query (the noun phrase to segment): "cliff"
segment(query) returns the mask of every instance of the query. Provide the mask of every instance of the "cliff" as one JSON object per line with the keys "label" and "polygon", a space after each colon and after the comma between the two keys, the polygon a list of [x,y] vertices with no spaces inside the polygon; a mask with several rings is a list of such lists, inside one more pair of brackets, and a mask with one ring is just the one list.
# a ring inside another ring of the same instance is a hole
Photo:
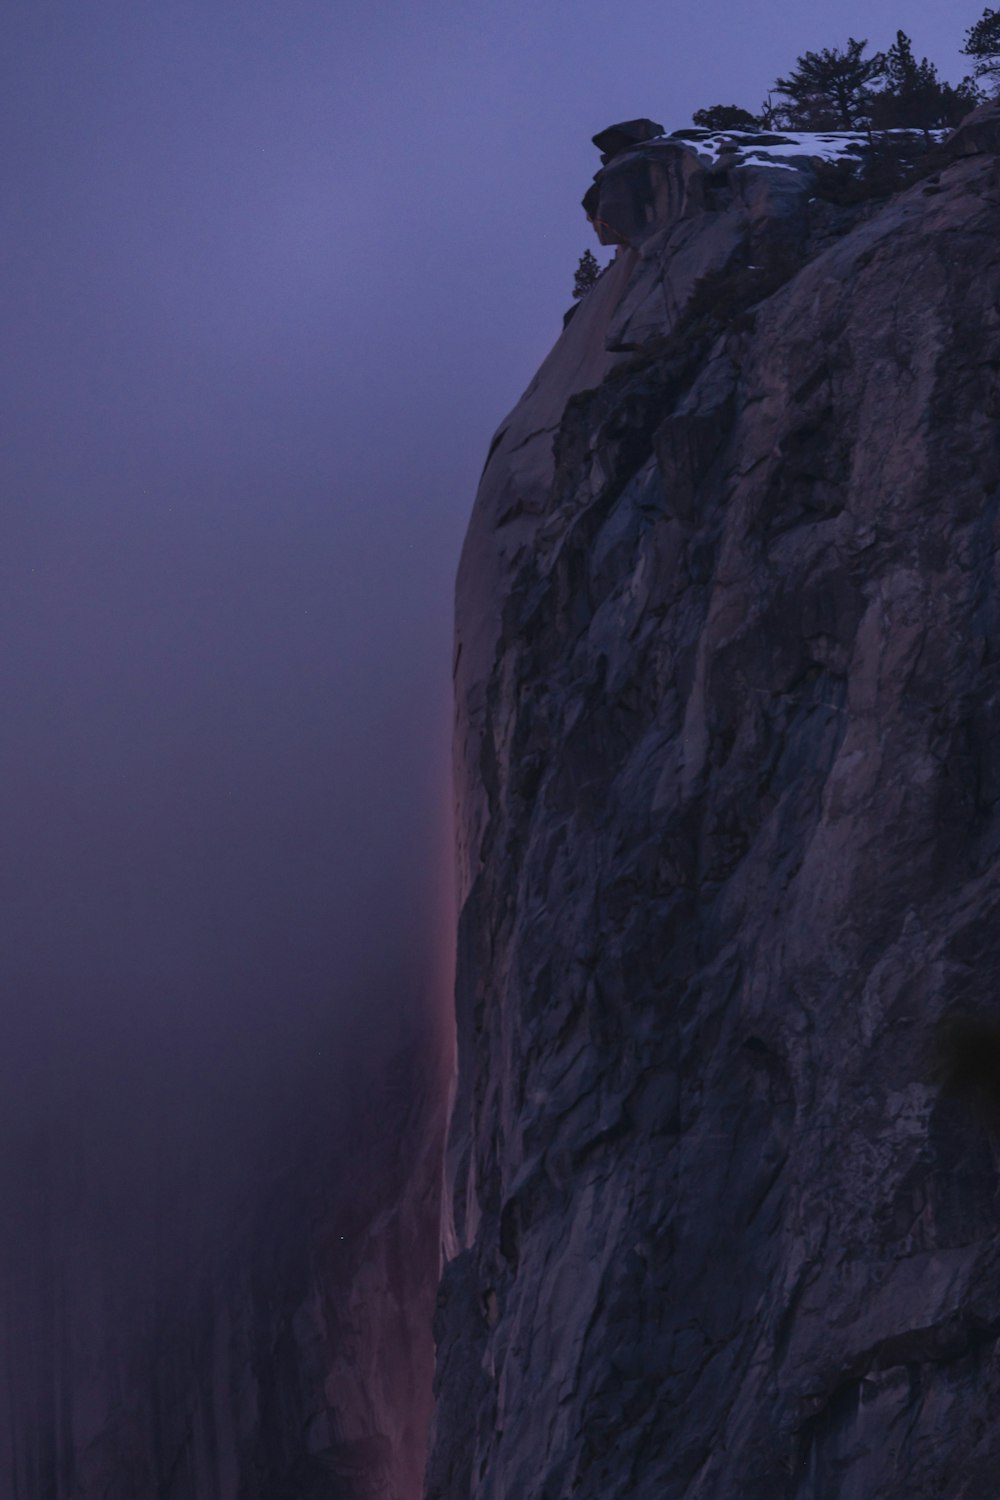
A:
{"label": "cliff", "polygon": [[898,191],[856,190],[802,141],[742,142],[738,152],[665,137],[645,121],[599,136],[606,162],[584,202],[602,240],[620,248],[493,442],[469,529],[457,584],[456,775],[459,824],[458,1079],[448,1150],[448,1259],[438,1303],[437,1417],[426,1491],[431,1500],[777,1500],[964,1500],[994,1493],[1000,1450],[1000,1210],[990,1068],[950,1090],[940,1075],[941,1022],[957,1016],[1000,1018],[1000,598],[997,586],[1000,382],[1000,108],[976,113]]}

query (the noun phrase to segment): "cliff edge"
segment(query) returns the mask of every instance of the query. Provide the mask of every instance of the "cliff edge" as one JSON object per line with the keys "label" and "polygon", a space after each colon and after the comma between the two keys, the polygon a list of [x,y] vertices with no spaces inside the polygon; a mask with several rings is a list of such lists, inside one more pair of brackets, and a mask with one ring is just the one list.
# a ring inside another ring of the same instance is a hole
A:
{"label": "cliff edge", "polygon": [[457,587],[456,774],[459,825],[458,1080],[448,1151],[448,1256],[438,1307],[437,1419],[426,1493],[433,1500],[777,1500],[971,1500],[994,1492],[1000,1449],[1000,1206],[989,1080],[966,1092],[943,1089],[937,1052],[943,1018],[1000,1018],[1000,600],[997,575],[1000,427],[1000,107],[985,106],[934,151],[900,192],[853,195],[801,141],[733,151],[633,128],[603,133],[605,163],[585,203],[603,241],[620,247],[492,445],[464,550]]}

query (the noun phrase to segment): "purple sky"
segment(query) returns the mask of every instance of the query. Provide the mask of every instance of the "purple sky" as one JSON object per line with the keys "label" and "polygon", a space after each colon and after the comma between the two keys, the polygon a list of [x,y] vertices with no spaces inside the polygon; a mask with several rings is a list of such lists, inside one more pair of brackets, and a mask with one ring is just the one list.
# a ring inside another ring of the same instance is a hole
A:
{"label": "purple sky", "polygon": [[580,252],[592,242],[578,203],[598,163],[589,135],[619,118],[648,114],[674,129],[703,103],[755,104],[802,50],[862,36],[885,46],[901,24],[952,80],[966,70],[957,51],[980,6],[849,4],[531,0],[406,4],[364,0],[9,0],[2,23],[4,357],[0,574],[0,866],[3,1095],[24,1110],[56,1088],[127,1093],[129,1078],[185,1101],[305,1048],[334,1045],[344,1018],[422,992],[437,922],[447,750],[452,581],[458,548],[489,438],[557,334]]}

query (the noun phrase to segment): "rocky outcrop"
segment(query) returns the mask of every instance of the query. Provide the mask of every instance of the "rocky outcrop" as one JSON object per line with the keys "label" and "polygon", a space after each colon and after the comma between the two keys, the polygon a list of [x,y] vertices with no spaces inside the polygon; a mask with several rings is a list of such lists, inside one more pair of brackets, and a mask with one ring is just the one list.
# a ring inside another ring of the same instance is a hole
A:
{"label": "rocky outcrop", "polygon": [[603,164],[607,164],[613,157],[646,141],[660,137],[664,134],[663,126],[646,118],[639,118],[612,126],[593,137],[593,142],[602,153],[601,158]]}
{"label": "rocky outcrop", "polygon": [[825,202],[810,164],[704,165],[692,148],[644,142],[609,161],[587,206],[622,247],[493,441],[458,578],[456,783],[459,814],[458,1080],[448,1152],[448,1259],[439,1299],[436,1433],[426,1488],[430,1500],[682,1500],[967,1500],[994,1492],[1000,1452],[1000,1209],[996,1139],[988,1117],[942,1087],[934,1050],[942,1018],[998,1015],[1000,964],[1000,530],[1000,186],[996,108],[963,132],[938,171],[888,199]]}
{"label": "rocky outcrop", "polygon": [[965,118],[949,140],[949,151],[954,156],[974,155],[979,154],[996,155],[1000,150],[1000,116],[994,103],[983,105]]}

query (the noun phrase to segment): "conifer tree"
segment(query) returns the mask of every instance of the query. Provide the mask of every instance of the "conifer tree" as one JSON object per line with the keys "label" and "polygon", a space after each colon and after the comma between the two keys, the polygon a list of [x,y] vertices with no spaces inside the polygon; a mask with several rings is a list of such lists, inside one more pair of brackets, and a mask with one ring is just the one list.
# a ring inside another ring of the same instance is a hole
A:
{"label": "conifer tree", "polygon": [[774,85],[775,92],[785,95],[792,102],[781,111],[790,126],[803,128],[822,126],[827,123],[838,129],[849,130],[863,126],[867,121],[873,85],[884,76],[885,58],[880,52],[867,59],[863,55],[868,41],[849,38],[846,50],[824,48],[821,52],[807,52],[797,59],[797,68],[786,78],[779,78]]}
{"label": "conifer tree", "polygon": [[900,29],[893,45],[885,54],[885,75],[887,89],[901,99],[919,99],[939,86],[936,67],[926,57],[917,63],[912,47],[912,40]]}
{"label": "conifer tree", "polygon": [[694,125],[713,130],[755,130],[761,127],[762,122],[759,117],[736,105],[716,105],[695,111],[692,117]]}
{"label": "conifer tree", "polygon": [[582,255],[575,273],[574,280],[573,299],[583,298],[600,277],[602,269],[593,253],[588,248]]}
{"label": "conifer tree", "polygon": [[903,128],[928,130],[940,124],[942,89],[935,66],[925,57],[918,63],[913,52],[911,39],[900,29],[893,45],[885,54],[885,88],[876,96],[875,123],[883,128]]}
{"label": "conifer tree", "polygon": [[980,94],[974,80],[966,78],[957,87],[940,81],[935,65],[925,57],[918,63],[913,53],[911,40],[899,30],[895,42],[885,55],[885,87],[873,97],[872,120],[877,129],[919,129],[928,134],[931,129],[952,127],[980,101]]}
{"label": "conifer tree", "polygon": [[981,18],[968,30],[962,52],[975,60],[974,73],[976,78],[987,78],[996,86],[1000,86],[1000,10],[986,8]]}

